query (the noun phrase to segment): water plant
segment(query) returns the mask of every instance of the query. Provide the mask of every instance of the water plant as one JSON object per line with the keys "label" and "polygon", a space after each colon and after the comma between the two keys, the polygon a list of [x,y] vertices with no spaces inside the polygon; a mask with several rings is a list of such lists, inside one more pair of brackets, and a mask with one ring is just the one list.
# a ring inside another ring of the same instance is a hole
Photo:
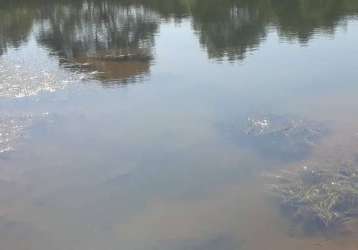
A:
{"label": "water plant", "polygon": [[310,168],[306,166],[301,168],[289,171],[282,171],[279,175],[275,176],[275,180],[270,189],[279,199],[281,208],[294,220],[306,227],[325,230],[329,230],[337,228],[347,222],[358,218],[358,168],[343,166],[345,167],[323,169],[321,168]]}

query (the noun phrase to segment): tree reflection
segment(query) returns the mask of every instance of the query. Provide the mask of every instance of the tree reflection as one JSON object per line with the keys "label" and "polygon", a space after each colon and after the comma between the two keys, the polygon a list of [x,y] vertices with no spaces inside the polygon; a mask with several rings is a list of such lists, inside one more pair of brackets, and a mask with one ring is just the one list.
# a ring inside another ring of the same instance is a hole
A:
{"label": "tree reflection", "polygon": [[26,41],[31,30],[36,12],[34,9],[24,5],[21,1],[9,1],[1,1],[0,6],[0,55],[6,52],[9,47],[19,47],[22,43]]}
{"label": "tree reflection", "polygon": [[247,52],[257,47],[266,36],[270,28],[275,27],[278,31],[281,38],[292,40],[297,40],[303,44],[307,43],[315,33],[322,33],[333,34],[338,23],[346,21],[348,16],[355,15],[358,13],[358,2],[351,0],[328,0],[324,1],[304,0],[193,0],[190,8],[193,19],[193,25],[200,38],[200,42],[207,50],[209,57],[213,58],[233,60],[245,58]]}
{"label": "tree reflection", "polygon": [[269,20],[269,16],[267,11],[266,2],[261,5],[253,1],[224,1],[219,4],[217,0],[208,0],[205,8],[204,1],[198,0],[193,8],[193,26],[199,35],[200,43],[206,48],[210,58],[215,58],[232,60],[243,59],[248,51],[257,47],[266,35],[267,31],[266,27]]}
{"label": "tree reflection", "polygon": [[118,81],[127,82],[134,78],[148,73],[152,57],[152,49],[154,45],[154,36],[158,28],[158,17],[153,12],[139,6],[123,5],[119,2],[101,1],[73,1],[66,3],[53,3],[49,4],[43,13],[40,30],[38,38],[39,42],[56,52],[61,59],[63,63],[69,67],[94,72],[97,77],[104,81]]}
{"label": "tree reflection", "polygon": [[280,36],[292,40],[297,39],[302,43],[307,43],[313,36],[317,32],[321,33],[334,34],[336,28],[339,22],[346,21],[348,16],[355,15],[358,13],[358,2],[349,0],[327,0],[323,1],[301,0],[290,1],[286,0],[282,1],[272,0],[271,7],[275,16],[274,20],[277,24],[277,28],[280,32]]}
{"label": "tree reflection", "polygon": [[118,80],[124,82],[149,73],[153,56],[154,38],[160,23],[171,19],[179,22],[183,20],[190,20],[202,46],[206,49],[209,57],[220,60],[243,60],[248,52],[257,48],[266,37],[270,29],[276,29],[282,39],[296,40],[303,44],[307,44],[316,33],[334,34],[337,25],[346,21],[349,17],[358,13],[358,2],[354,0],[327,0],[323,1],[309,0],[96,0],[61,0],[53,1],[31,0],[3,0],[0,18],[0,53],[10,46],[19,46],[27,37],[34,23],[39,27],[38,41],[60,57],[64,66],[86,71],[97,72],[96,77],[104,81],[113,81]]}

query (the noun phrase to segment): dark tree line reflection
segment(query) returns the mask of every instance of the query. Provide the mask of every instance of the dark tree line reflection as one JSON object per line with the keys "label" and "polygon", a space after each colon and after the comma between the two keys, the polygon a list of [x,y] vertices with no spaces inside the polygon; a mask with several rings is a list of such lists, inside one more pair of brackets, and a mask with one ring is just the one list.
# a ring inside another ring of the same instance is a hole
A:
{"label": "dark tree line reflection", "polygon": [[61,2],[48,4],[41,17],[40,30],[37,41],[56,52],[66,65],[73,68],[94,72],[97,78],[106,81],[113,81],[118,80],[124,82],[134,80],[133,78],[148,74],[152,57],[152,49],[154,45],[154,36],[158,29],[159,20],[157,15],[153,12],[139,6],[125,5],[119,2],[99,1],[69,1],[65,3]]}
{"label": "dark tree line reflection", "polygon": [[303,44],[308,43],[315,33],[334,34],[337,25],[345,22],[349,17],[354,16],[358,13],[358,1],[354,0],[205,0],[63,0],[52,1],[38,0],[0,0],[1,4],[0,14],[0,54],[4,52],[9,46],[16,47],[26,40],[35,23],[38,30],[37,37],[39,42],[61,58],[61,62],[68,67],[97,72],[96,77],[103,80],[120,80],[124,82],[149,73],[150,66],[153,56],[154,39],[161,22],[172,19],[178,22],[187,17],[191,17],[193,28],[198,35],[200,43],[207,51],[209,57],[222,60],[240,60],[245,58],[247,52],[259,46],[261,42],[265,39],[270,28],[274,27],[283,39],[296,40]]}
{"label": "dark tree line reflection", "polygon": [[32,8],[28,8],[22,4],[14,5],[17,4],[9,0],[0,1],[0,55],[6,52],[9,47],[19,47],[22,43],[26,41],[31,31],[33,25],[35,14]]}
{"label": "dark tree line reflection", "polygon": [[336,28],[339,23],[346,21],[348,17],[358,13],[358,2],[353,0],[326,0],[322,1],[308,0],[229,0],[225,1],[213,0],[198,0],[193,2],[193,6],[191,7],[193,19],[193,25],[199,36],[201,44],[207,49],[209,57],[220,59],[236,60],[245,58],[246,53],[252,49],[257,47],[266,36],[267,32],[271,27],[275,27],[282,39],[297,40],[303,44],[308,43],[315,33],[321,33],[334,34]]}

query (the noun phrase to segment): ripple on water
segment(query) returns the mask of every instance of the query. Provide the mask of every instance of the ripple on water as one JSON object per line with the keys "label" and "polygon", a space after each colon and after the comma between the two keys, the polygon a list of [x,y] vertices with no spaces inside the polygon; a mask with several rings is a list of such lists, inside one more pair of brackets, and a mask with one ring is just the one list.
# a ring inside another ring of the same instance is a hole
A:
{"label": "ripple on water", "polygon": [[0,155],[7,152],[14,151],[16,147],[21,140],[25,138],[29,130],[33,126],[35,122],[48,116],[46,113],[38,116],[30,115],[20,115],[16,116],[0,115]]}
{"label": "ripple on water", "polygon": [[26,130],[31,126],[32,122],[32,117],[30,116],[24,116],[22,117],[0,117],[0,153],[4,153],[6,152],[13,151],[16,143],[24,136]]}
{"label": "ripple on water", "polygon": [[54,92],[63,89],[71,83],[79,79],[79,78],[74,75],[69,75],[65,76],[62,74],[41,68],[33,67],[24,62],[23,63],[0,60],[0,98],[19,98],[33,96],[37,95],[44,92]]}

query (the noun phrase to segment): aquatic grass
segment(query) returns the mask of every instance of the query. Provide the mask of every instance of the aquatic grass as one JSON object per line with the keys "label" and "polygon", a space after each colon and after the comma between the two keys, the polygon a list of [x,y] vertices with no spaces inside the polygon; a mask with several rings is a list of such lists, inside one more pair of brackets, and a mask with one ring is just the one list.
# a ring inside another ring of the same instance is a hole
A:
{"label": "aquatic grass", "polygon": [[342,225],[347,222],[358,218],[358,169],[351,167],[344,167],[333,169],[311,169],[307,167],[302,168],[289,171],[282,171],[279,175],[275,176],[275,182],[270,186],[270,190],[279,199],[281,208],[295,221],[300,223],[305,227],[326,230],[334,229]]}

